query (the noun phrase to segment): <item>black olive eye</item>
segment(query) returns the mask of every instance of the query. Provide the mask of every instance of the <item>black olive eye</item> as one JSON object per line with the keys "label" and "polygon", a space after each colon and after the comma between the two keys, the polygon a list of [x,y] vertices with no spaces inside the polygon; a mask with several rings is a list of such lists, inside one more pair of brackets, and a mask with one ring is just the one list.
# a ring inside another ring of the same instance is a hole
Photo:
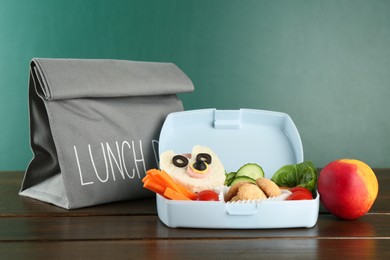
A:
{"label": "black olive eye", "polygon": [[180,167],[184,167],[188,165],[188,160],[185,156],[181,155],[176,155],[172,158],[172,162],[175,166]]}
{"label": "black olive eye", "polygon": [[212,160],[211,155],[207,153],[199,153],[196,158],[196,161],[200,161],[204,162],[208,164],[211,164]]}

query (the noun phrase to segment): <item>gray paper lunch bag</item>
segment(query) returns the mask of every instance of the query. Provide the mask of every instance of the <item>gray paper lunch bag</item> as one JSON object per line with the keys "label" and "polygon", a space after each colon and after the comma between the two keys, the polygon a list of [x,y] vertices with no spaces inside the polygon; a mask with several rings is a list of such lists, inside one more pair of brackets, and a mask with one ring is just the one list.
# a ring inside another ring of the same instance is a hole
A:
{"label": "gray paper lunch bag", "polygon": [[153,194],[142,187],[141,179],[145,176],[145,170],[157,167],[157,141],[163,122],[169,113],[183,110],[182,103],[176,94],[193,91],[192,82],[178,67],[171,63],[139,62],[119,60],[77,59],[35,59],[31,60],[29,87],[30,140],[32,150],[34,155],[26,171],[20,192],[20,195],[38,199],[68,209],[78,208],[117,201],[149,197]]}

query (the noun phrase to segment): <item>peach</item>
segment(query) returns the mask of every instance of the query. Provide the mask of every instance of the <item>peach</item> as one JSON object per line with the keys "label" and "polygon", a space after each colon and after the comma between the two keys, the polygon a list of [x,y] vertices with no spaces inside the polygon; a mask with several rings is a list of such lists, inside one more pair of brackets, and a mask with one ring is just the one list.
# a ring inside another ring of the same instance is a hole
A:
{"label": "peach", "polygon": [[360,217],[367,213],[373,205],[378,193],[378,181],[372,169],[365,163],[361,161],[353,159],[339,159],[331,162],[321,170],[318,180],[318,191],[320,194],[320,199],[323,205],[329,212],[342,219],[352,220]]}

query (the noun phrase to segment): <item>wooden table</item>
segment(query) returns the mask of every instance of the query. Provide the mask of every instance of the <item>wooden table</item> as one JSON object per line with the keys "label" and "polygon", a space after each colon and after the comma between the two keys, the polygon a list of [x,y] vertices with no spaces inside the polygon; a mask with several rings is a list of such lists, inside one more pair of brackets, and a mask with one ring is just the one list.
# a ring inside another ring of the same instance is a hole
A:
{"label": "wooden table", "polygon": [[317,224],[312,228],[241,230],[181,229],[167,228],[158,218],[156,210],[155,199],[148,199],[110,204],[69,211],[38,201],[19,196],[18,192],[23,176],[23,172],[0,172],[0,259],[203,259],[314,259],[390,259],[390,169],[376,169],[380,189],[378,198],[369,213],[355,221],[342,221],[321,209]]}

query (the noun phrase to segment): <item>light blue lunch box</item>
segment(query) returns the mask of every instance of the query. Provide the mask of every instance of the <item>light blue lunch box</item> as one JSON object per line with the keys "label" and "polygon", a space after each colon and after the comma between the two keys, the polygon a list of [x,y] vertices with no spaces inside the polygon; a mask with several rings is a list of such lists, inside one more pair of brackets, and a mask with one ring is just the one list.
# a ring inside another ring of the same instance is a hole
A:
{"label": "light blue lunch box", "polygon": [[[262,167],[265,173],[265,177],[270,178],[281,167],[288,164],[295,164],[303,161],[303,149],[299,133],[290,116],[284,113],[270,111],[250,109],[230,110],[201,109],[173,113],[169,114],[164,123],[159,137],[159,151],[173,150],[177,153],[188,153],[196,145],[204,145],[210,147],[219,157],[227,172],[235,171],[247,163],[257,163]],[[238,203],[226,203],[222,201],[187,201],[169,200],[157,194],[157,209],[160,220],[170,227],[243,229],[313,227],[317,222],[319,210],[319,196],[318,192],[313,200],[283,201],[264,200],[260,202]]]}

